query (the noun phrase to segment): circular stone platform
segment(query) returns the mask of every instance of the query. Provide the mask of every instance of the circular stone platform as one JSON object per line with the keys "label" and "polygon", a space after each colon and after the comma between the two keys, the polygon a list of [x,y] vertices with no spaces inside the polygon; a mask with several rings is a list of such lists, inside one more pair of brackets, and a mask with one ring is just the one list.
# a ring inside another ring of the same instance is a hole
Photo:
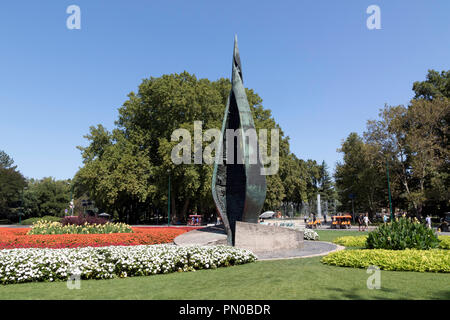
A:
{"label": "circular stone platform", "polygon": [[[317,241],[310,241],[304,240],[304,247],[300,249],[293,249],[273,251],[255,253],[259,260],[292,259],[290,258],[303,258],[326,255],[331,252],[344,249],[344,247],[329,242]],[[213,226],[199,229],[198,229],[184,233],[174,239],[174,243],[179,246],[194,245],[227,245],[226,236],[223,226]]]}

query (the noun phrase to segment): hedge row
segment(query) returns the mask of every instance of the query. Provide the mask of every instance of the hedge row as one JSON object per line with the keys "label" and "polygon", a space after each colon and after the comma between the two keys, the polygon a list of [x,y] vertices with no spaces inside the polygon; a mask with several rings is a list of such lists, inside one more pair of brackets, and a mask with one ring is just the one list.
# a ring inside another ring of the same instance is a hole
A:
{"label": "hedge row", "polygon": [[[366,246],[367,235],[362,235],[358,236],[347,236],[339,237],[333,240],[333,243],[348,247],[354,247],[365,248]],[[450,236],[444,236],[442,235],[438,237],[439,241],[439,243],[438,248],[443,249],[450,249]]]}
{"label": "hedge row", "polygon": [[427,250],[408,249],[402,250],[368,249],[360,249],[356,250],[343,250],[331,253],[321,259],[322,262],[329,265],[358,268],[367,268],[372,265],[378,266],[381,270],[400,271],[435,272],[450,273],[450,251],[437,249]]}

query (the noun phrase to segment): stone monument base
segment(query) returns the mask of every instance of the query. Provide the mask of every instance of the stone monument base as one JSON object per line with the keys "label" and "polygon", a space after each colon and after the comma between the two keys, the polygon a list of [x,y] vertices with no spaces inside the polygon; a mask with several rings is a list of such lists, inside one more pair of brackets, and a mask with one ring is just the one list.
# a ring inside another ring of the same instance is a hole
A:
{"label": "stone monument base", "polygon": [[257,224],[238,221],[237,220],[236,225],[235,247],[247,249],[255,253],[262,252],[270,252],[289,249],[299,249],[304,247],[304,238],[303,231],[286,228],[275,226]]}

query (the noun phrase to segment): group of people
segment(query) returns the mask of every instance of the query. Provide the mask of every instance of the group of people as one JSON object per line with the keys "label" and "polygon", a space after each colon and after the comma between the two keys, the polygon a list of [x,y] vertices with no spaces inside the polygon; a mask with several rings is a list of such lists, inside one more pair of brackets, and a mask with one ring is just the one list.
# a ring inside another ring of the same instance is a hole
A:
{"label": "group of people", "polygon": [[[368,215],[368,213],[365,213],[365,215],[361,214],[358,217],[359,231],[365,231],[365,229],[368,229],[368,225],[370,222]],[[425,217],[426,226],[430,229],[432,228],[431,217],[430,215],[427,215],[426,219]],[[383,214],[383,221],[385,225],[388,222],[389,218],[387,214]],[[406,213],[403,213],[402,216],[404,218],[406,217]],[[416,217],[413,218],[417,221],[418,221]]]}
{"label": "group of people", "polygon": [[[316,218],[316,214],[313,213],[312,222],[309,221],[309,216],[308,218],[306,214],[304,217],[304,221],[305,225],[306,225],[310,224],[312,228],[317,228],[318,226],[321,227],[322,225],[322,224],[321,220]],[[324,216],[325,221],[324,221],[326,225],[326,216]]]}
{"label": "group of people", "polygon": [[364,214],[359,214],[358,219],[358,223],[359,227],[358,231],[365,231],[367,229],[368,231],[368,226],[370,222],[370,220],[367,212],[363,215]]}

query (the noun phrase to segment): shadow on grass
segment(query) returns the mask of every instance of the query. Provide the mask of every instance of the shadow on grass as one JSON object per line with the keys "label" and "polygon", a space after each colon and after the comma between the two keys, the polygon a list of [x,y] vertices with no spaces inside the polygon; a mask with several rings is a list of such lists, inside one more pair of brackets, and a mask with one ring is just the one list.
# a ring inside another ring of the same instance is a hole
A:
{"label": "shadow on grass", "polygon": [[[362,300],[374,299],[381,300],[395,300],[395,298],[387,298],[383,293],[398,293],[398,290],[392,289],[380,288],[382,289],[373,289],[351,288],[347,289],[339,288],[327,288],[327,290],[334,291],[339,295],[334,299],[339,299]],[[367,290],[368,294],[363,295],[359,292],[363,290]],[[373,293],[380,293],[374,296]],[[403,299],[399,296],[398,300]]]}
{"label": "shadow on grass", "polygon": [[450,290],[443,290],[438,292],[433,295],[433,299],[438,300],[450,300]]}

